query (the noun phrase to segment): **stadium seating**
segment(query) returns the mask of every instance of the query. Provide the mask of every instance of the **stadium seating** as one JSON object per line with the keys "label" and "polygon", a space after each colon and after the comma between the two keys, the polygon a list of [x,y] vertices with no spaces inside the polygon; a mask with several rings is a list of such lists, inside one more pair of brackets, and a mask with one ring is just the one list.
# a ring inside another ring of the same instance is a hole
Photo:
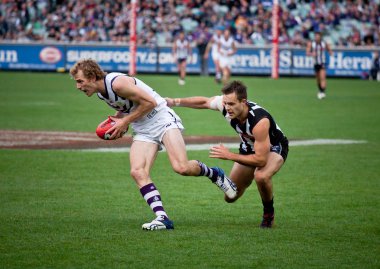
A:
{"label": "stadium seating", "polygon": [[[53,1],[45,0],[30,0],[24,1],[3,0],[0,5],[0,40],[8,40],[24,42],[37,41],[82,42],[106,42],[119,43],[128,42],[130,16],[130,2],[113,0],[109,1],[101,0],[76,1],[72,0]],[[204,32],[209,38],[216,26],[231,27],[235,34],[239,26],[239,42],[244,44],[263,45],[270,43],[271,14],[272,10],[271,1],[260,0],[242,1],[214,1],[210,0],[182,1],[148,0],[140,2],[137,24],[139,45],[163,45],[172,42],[179,31],[184,30],[195,42],[200,32]],[[279,43],[300,46],[304,46],[316,28],[323,30],[327,41],[336,46],[379,46],[380,26],[380,0],[359,1],[287,0],[280,2],[282,33]],[[292,40],[296,35],[298,40]]]}

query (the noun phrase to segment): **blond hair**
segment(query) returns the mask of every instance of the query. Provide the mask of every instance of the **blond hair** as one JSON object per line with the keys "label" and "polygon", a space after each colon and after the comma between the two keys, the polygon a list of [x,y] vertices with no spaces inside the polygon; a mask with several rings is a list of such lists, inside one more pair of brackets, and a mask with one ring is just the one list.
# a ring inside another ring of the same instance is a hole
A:
{"label": "blond hair", "polygon": [[73,78],[81,69],[85,78],[90,79],[94,78],[97,80],[101,80],[106,76],[106,72],[103,71],[96,61],[95,61],[91,59],[82,59],[77,62],[74,65],[70,70],[70,74]]}

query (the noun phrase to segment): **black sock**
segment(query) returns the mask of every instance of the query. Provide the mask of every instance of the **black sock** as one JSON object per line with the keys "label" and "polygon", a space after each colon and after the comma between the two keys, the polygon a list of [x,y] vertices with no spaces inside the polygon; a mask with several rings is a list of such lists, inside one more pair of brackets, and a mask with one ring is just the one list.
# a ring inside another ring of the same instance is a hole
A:
{"label": "black sock", "polygon": [[270,213],[274,213],[274,205],[273,207],[274,202],[274,198],[273,197],[270,201],[266,202],[262,200],[262,202],[264,209],[264,214]]}
{"label": "black sock", "polygon": [[323,88],[319,83],[318,85],[319,91],[323,93],[325,92],[326,88]]}

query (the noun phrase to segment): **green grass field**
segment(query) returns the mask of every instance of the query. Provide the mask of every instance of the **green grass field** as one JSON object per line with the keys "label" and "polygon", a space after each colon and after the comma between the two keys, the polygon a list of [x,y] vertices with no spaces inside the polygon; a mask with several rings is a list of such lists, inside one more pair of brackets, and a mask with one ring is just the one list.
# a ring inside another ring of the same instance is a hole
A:
{"label": "green grass field", "polygon": [[[290,140],[323,138],[365,140],[365,144],[308,146],[291,147],[286,164],[274,178],[276,217],[276,229],[262,230],[258,228],[262,212],[260,199],[254,184],[235,204],[225,204],[221,192],[204,178],[182,177],[172,171],[165,152],[159,155],[153,169],[152,176],[162,195],[165,208],[175,223],[175,231],[145,232],[140,229],[142,222],[153,220],[153,215],[145,203],[129,174],[128,153],[104,153],[63,150],[0,150],[0,268],[380,268],[380,219],[379,215],[380,167],[380,84],[372,81],[337,79],[328,79],[328,98],[322,101],[317,100],[315,82],[313,78],[282,78],[275,81],[267,78],[241,77],[249,88],[250,98],[269,110]],[[89,98],[76,90],[68,74],[1,72],[0,77],[0,105],[1,129],[16,130],[48,130],[92,132],[99,122],[114,112],[95,97]],[[196,95],[219,95],[219,89],[211,78],[191,76],[184,87],[178,87],[176,76],[155,76],[141,75],[142,79],[155,88],[163,96],[182,97]],[[186,127],[186,135],[235,135],[218,112],[176,108]],[[208,151],[189,151],[189,158],[202,160],[211,165],[218,165],[229,171],[233,163],[208,158]]]}

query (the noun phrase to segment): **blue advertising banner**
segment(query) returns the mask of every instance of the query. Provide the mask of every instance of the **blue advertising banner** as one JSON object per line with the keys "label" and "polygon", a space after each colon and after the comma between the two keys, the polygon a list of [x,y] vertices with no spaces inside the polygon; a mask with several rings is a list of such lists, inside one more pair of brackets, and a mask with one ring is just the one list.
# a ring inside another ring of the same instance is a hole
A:
{"label": "blue advertising banner", "polygon": [[[334,50],[332,56],[326,54],[327,65],[326,72],[328,76],[338,76],[361,77],[370,70],[372,62],[372,51]],[[290,74],[299,75],[314,75],[314,62],[312,57],[306,56],[306,53],[304,49],[290,49],[288,50],[281,50],[280,55],[280,74],[289,74],[285,72],[290,69]]]}
{"label": "blue advertising banner", "polygon": [[271,74],[271,62],[270,49],[254,49],[242,48],[237,50],[237,53],[233,56],[232,73],[235,74]]}
{"label": "blue advertising banner", "polygon": [[[91,58],[96,60],[104,70],[111,71],[128,72],[130,59],[129,48],[125,46],[95,45],[66,45],[56,44],[52,45],[32,44],[7,44],[0,44],[0,69],[21,70],[46,70],[57,71],[68,70],[77,60],[85,58]],[[336,76],[362,77],[371,68],[372,58],[372,50],[350,50],[340,49],[334,51],[332,56],[327,55],[327,76]],[[237,52],[233,57],[232,74],[257,75],[271,75],[271,47],[250,47],[248,48],[239,48]],[[173,56],[171,47],[137,47],[137,73],[178,73],[177,64]],[[312,57],[306,56],[305,48],[292,48],[282,47],[279,53],[279,75],[286,75],[309,76],[314,74]],[[200,73],[201,56],[196,48],[193,48],[193,52],[187,63],[187,73]],[[208,60],[208,73],[215,73],[215,67],[210,54]]]}
{"label": "blue advertising banner", "polygon": [[[128,47],[91,46],[78,46],[75,45],[67,47],[66,56],[66,69],[70,69],[72,65],[80,59],[89,58],[96,60],[103,69],[107,71],[111,71],[128,72],[129,66],[130,57]],[[149,66],[141,66],[142,71],[148,71],[155,70],[155,66],[147,65]]]}
{"label": "blue advertising banner", "polygon": [[372,63],[372,52],[368,51],[336,51],[328,60],[328,64],[327,75],[334,76],[361,76],[369,71],[371,67]]}
{"label": "blue advertising banner", "polygon": [[[159,61],[158,68],[158,72],[167,73],[177,73],[178,71],[176,59],[174,57],[172,53],[172,48],[170,47],[160,47],[159,50],[159,57],[158,55]],[[194,48],[193,47],[191,56],[189,57],[187,61],[187,65],[186,69],[188,73],[199,73],[200,71],[200,61],[198,51],[198,49]]]}
{"label": "blue advertising banner", "polygon": [[[247,74],[270,75],[272,66],[271,49],[269,48],[240,48],[233,57],[232,72],[234,74]],[[305,50],[283,49],[279,53],[279,71],[280,75],[289,75],[293,74],[302,75],[313,75],[313,59],[306,56]],[[209,72],[215,72],[215,66],[210,56],[209,59]]]}
{"label": "blue advertising banner", "polygon": [[[304,75],[314,75],[314,61],[312,57],[306,56],[306,52],[305,49],[286,49],[281,51],[280,56],[280,75],[283,74]],[[288,74],[285,72],[289,70]],[[326,59],[328,60],[328,56]]]}
{"label": "blue advertising banner", "polygon": [[0,69],[23,70],[55,70],[64,68],[65,56],[64,49],[64,45],[31,45],[9,44],[0,44]]}
{"label": "blue advertising banner", "polygon": [[[327,63],[327,67],[326,71],[328,76],[340,76],[361,77],[362,75],[370,70],[372,61],[372,51],[348,51],[338,50],[333,52],[332,56],[326,55]],[[255,48],[246,48],[242,49],[239,49],[233,57],[232,74],[247,74],[270,75],[272,62],[271,55],[271,50],[268,48],[253,49]],[[279,75],[314,75],[314,62],[312,57],[306,55],[305,49],[292,49],[281,49],[279,53]],[[209,72],[215,72],[215,67],[210,56],[209,63]]]}
{"label": "blue advertising banner", "polygon": [[[81,46],[71,46],[67,48],[67,57],[66,68],[69,69],[77,60],[84,58],[91,58],[96,60],[104,70],[111,71],[128,72],[130,59],[128,47],[105,47],[99,46],[95,47]],[[149,47],[138,47],[136,54],[137,58],[136,65],[137,72],[149,72],[172,73],[177,73],[177,66],[170,47],[151,48]],[[189,59],[187,67],[187,71],[190,73],[199,73],[200,70],[197,51],[195,48],[192,55]]]}

